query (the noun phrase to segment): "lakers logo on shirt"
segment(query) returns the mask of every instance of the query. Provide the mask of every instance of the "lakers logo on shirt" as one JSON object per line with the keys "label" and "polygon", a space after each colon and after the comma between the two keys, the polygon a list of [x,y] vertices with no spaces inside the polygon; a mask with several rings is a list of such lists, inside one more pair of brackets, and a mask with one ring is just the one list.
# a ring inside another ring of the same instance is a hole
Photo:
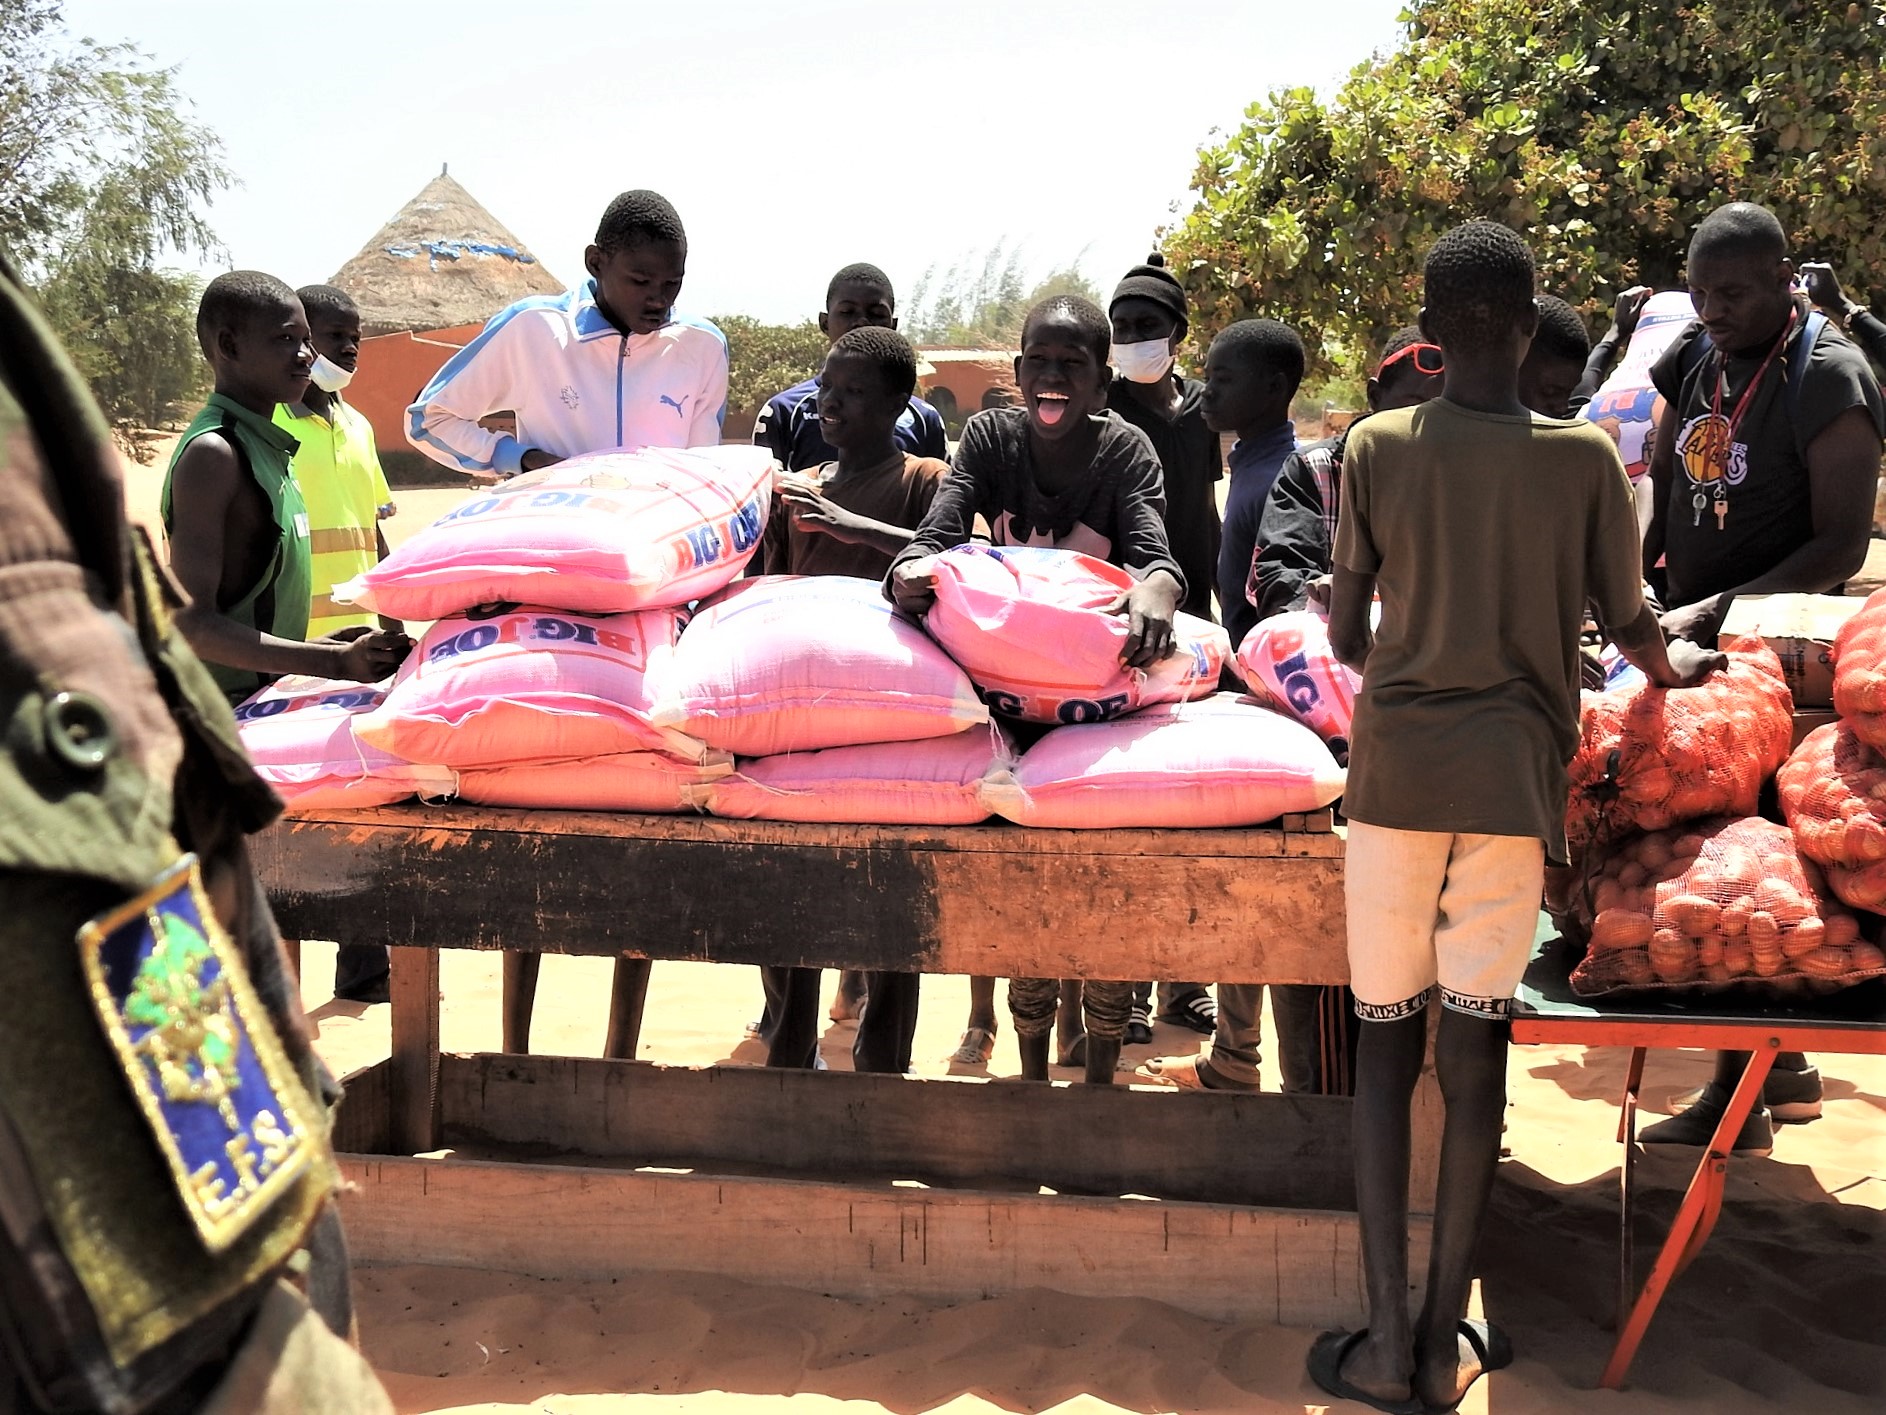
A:
{"label": "lakers logo on shirt", "polygon": [[1710,486],[1719,479],[1728,486],[1739,486],[1747,476],[1747,444],[1733,442],[1730,421],[1719,414],[1711,413],[1695,417],[1685,424],[1678,436],[1675,449],[1676,459],[1692,486]]}

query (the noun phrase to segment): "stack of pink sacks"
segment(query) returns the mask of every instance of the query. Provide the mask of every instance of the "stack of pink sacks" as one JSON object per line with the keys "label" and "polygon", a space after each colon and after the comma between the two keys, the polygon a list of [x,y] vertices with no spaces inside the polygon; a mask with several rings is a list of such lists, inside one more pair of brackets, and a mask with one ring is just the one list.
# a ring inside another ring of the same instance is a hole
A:
{"label": "stack of pink sacks", "polygon": [[[746,568],[764,533],[775,467],[763,448],[729,447],[605,452],[567,460],[475,494],[334,596],[403,621],[434,621],[378,701],[360,701],[347,715],[351,741],[365,746],[348,804],[366,804],[366,795],[452,794],[476,804],[572,809],[679,810],[697,805],[696,794],[733,768],[730,754],[652,720],[656,682],[676,649],[690,602],[723,588]],[[266,694],[243,706],[258,721]],[[291,807],[335,803],[302,795]],[[244,729],[253,752],[260,726]],[[416,765],[431,769],[428,779],[411,776]]]}
{"label": "stack of pink sacks", "polygon": [[1054,726],[1012,764],[999,764],[983,781],[979,798],[988,810],[1018,824],[1060,828],[1248,826],[1327,805],[1343,793],[1344,773],[1315,733],[1248,698],[1216,691],[1229,651],[1224,629],[1182,612],[1175,619],[1175,652],[1147,671],[1128,669],[1120,662],[1129,626],[1112,608],[1134,582],[1125,571],[1072,551],[965,545],[925,561],[935,582],[935,605],[925,617],[925,628],[968,673],[998,716]]}
{"label": "stack of pink sacks", "polygon": [[984,777],[1009,759],[1010,748],[966,675],[919,627],[894,613],[876,581],[841,577],[768,576],[738,582],[699,607],[663,675],[651,721],[738,756],[738,769],[709,783],[696,800],[714,815],[740,819],[891,824],[969,824],[988,818],[979,793]]}

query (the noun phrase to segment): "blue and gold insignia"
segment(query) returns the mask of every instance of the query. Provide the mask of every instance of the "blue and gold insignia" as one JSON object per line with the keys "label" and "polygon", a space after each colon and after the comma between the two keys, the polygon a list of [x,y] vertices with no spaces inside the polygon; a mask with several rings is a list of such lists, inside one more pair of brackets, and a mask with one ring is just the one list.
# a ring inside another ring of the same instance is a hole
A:
{"label": "blue and gold insignia", "polygon": [[209,1251],[219,1252],[232,1243],[309,1164],[318,1151],[317,1132],[303,1113],[302,1092],[249,979],[204,893],[195,856],[187,856],[143,894],[82,927],[78,935],[83,966],[105,1032],[174,1179],[178,1194]]}

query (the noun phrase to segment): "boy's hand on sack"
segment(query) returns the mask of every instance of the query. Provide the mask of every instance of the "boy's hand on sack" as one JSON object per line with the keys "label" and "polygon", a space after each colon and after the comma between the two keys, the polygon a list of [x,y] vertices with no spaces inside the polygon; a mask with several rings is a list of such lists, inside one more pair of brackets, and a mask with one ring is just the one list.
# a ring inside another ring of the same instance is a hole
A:
{"label": "boy's hand on sack", "polygon": [[1127,615],[1129,632],[1122,651],[1122,663],[1129,668],[1146,669],[1174,652],[1174,617],[1182,594],[1178,583],[1165,571],[1156,571],[1121,595],[1107,612]]}
{"label": "boy's hand on sack", "polygon": [[1713,650],[1706,650],[1687,640],[1678,638],[1667,642],[1666,651],[1671,665],[1679,677],[1681,687],[1694,687],[1713,673],[1726,669],[1729,663],[1726,654]]}
{"label": "boy's hand on sack", "polygon": [[335,649],[336,666],[331,676],[338,680],[362,683],[377,683],[388,677],[398,669],[412,649],[414,640],[402,632],[369,629],[364,626],[355,626],[318,641]]}
{"label": "boy's hand on sack", "polygon": [[935,581],[933,557],[925,556],[897,564],[893,569],[891,577],[891,589],[893,601],[897,609],[912,617],[920,617],[931,609],[935,602]]}

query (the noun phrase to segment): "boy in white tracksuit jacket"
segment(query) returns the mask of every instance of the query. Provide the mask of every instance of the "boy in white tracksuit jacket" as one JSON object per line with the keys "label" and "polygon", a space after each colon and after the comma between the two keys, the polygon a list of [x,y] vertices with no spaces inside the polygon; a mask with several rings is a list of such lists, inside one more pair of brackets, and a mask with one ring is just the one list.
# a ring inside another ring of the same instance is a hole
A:
{"label": "boy in white tracksuit jacket", "polygon": [[[729,360],[726,339],[713,324],[672,312],[685,273],[686,237],[675,208],[654,192],[637,190],[619,195],[605,211],[584,262],[591,278],[564,295],[525,299],[497,314],[476,339],[445,364],[408,409],[407,435],[413,446],[448,467],[482,477],[508,477],[578,454],[620,447],[717,445],[727,397]],[[516,436],[488,431],[478,419],[507,409],[516,415]]]}
{"label": "boy in white tracksuit jacket", "polygon": [[[414,446],[444,465],[488,479],[516,476],[579,454],[620,447],[689,447],[718,444],[728,388],[729,357],[725,337],[707,321],[677,319],[672,311],[684,278],[687,247],[683,226],[672,205],[653,191],[625,191],[611,202],[584,257],[590,280],[564,296],[526,299],[498,314],[477,338],[443,367],[408,411],[407,435]],[[620,1059],[633,1056],[649,969],[647,961],[624,957],[616,962],[604,1055]],[[504,963],[503,1046],[507,1052],[527,1052],[540,955],[507,952]],[[478,425],[479,418],[505,409],[516,415],[517,435],[494,434]]]}

